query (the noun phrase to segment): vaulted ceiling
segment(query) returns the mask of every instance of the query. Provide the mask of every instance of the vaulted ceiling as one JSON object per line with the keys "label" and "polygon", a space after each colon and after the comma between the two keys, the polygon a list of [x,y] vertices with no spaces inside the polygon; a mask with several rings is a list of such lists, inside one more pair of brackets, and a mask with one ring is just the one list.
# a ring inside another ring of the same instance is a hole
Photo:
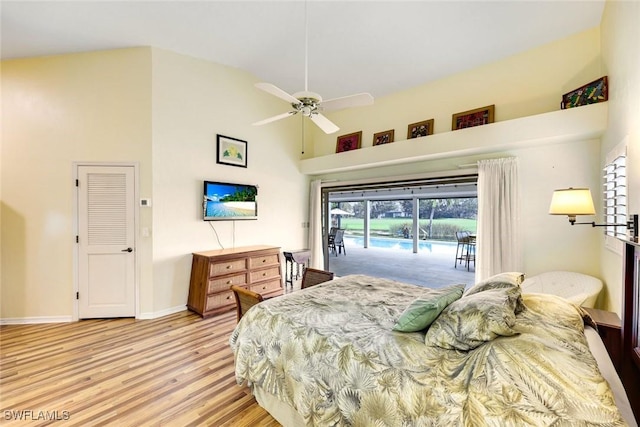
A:
{"label": "vaulted ceiling", "polygon": [[301,1],[6,1],[0,2],[1,26],[1,56],[5,59],[139,46],[153,46],[247,70],[263,81],[270,82],[291,93],[303,90],[305,81],[305,29],[308,30],[308,89],[320,93],[325,99],[363,92],[379,97],[504,58],[599,25],[605,0],[583,1],[577,0],[533,1],[517,0],[495,1]]}

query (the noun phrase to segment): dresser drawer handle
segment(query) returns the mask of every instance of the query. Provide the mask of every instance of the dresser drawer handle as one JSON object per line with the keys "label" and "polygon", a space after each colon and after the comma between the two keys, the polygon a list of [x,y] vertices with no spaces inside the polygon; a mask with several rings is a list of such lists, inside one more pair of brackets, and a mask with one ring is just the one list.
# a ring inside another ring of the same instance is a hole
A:
{"label": "dresser drawer handle", "polygon": [[266,285],[265,287],[264,285],[262,289],[264,290],[267,289]]}
{"label": "dresser drawer handle", "polygon": [[265,263],[267,262],[267,259],[263,259],[262,262]]}
{"label": "dresser drawer handle", "polygon": [[233,280],[229,280],[228,279],[227,284],[232,284],[233,282]]}
{"label": "dresser drawer handle", "polygon": [[232,267],[232,265],[228,265],[227,264],[226,269],[231,269]]}
{"label": "dresser drawer handle", "polygon": [[261,275],[264,277],[268,274],[265,272]]}
{"label": "dresser drawer handle", "polygon": [[226,299],[229,300],[230,298],[230,296],[227,296]]}

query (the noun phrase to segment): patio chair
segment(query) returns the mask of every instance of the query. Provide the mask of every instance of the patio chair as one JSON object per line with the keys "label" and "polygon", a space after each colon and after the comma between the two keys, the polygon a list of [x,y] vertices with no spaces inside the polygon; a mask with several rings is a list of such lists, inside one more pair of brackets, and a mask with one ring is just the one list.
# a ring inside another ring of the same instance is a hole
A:
{"label": "patio chair", "polygon": [[306,268],[303,274],[301,285],[301,290],[327,281],[333,280],[334,274],[333,272],[311,268]]}
{"label": "patio chair", "polygon": [[229,288],[233,291],[236,302],[237,320],[239,322],[242,316],[253,306],[263,301],[263,296],[255,292],[236,285],[233,285]]}
{"label": "patio chair", "polygon": [[470,265],[473,261],[475,269],[476,244],[476,239],[475,235],[471,235],[470,233],[467,233],[467,248],[466,246],[467,251],[465,259],[467,270],[470,271]]}
{"label": "patio chair", "polygon": [[335,254],[336,256],[344,251],[345,256],[346,255],[346,251],[343,238],[344,234],[344,230],[338,229],[333,237],[330,236],[328,243],[329,250]]}
{"label": "patio chair", "polygon": [[457,241],[457,245],[454,266],[456,269],[458,264],[466,260],[466,253],[468,241],[468,233],[464,231],[456,231],[455,234]]}
{"label": "patio chair", "polygon": [[466,231],[459,231],[455,233],[457,241],[456,256],[454,266],[456,269],[458,264],[462,264],[463,262],[468,271],[470,270],[470,265],[473,261],[475,268],[476,242],[475,236]]}
{"label": "patio chair", "polygon": [[337,227],[331,227],[328,235],[327,236],[328,247],[331,252],[335,246],[335,235],[338,229]]}

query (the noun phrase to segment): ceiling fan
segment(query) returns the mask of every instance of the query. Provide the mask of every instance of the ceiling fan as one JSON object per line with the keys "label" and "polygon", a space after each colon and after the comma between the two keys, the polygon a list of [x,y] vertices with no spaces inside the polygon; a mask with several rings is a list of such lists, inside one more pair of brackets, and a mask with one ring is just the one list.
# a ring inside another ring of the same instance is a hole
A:
{"label": "ceiling fan", "polygon": [[305,90],[292,95],[272,84],[268,83],[256,83],[256,87],[291,104],[292,110],[254,123],[252,125],[262,125],[301,113],[304,117],[309,117],[311,121],[326,133],[330,134],[339,130],[340,128],[320,113],[326,111],[333,111],[346,108],[370,105],[374,102],[373,96],[368,93],[361,93],[323,101],[322,97],[317,93],[308,91],[308,27],[307,6],[305,1]]}

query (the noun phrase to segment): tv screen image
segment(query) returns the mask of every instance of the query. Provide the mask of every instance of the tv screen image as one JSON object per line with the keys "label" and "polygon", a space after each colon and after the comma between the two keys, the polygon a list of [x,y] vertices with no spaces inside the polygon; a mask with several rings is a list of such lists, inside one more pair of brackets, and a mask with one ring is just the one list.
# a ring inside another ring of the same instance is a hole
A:
{"label": "tv screen image", "polygon": [[205,181],[204,184],[204,220],[227,220],[250,219],[257,219],[257,187],[252,185]]}

